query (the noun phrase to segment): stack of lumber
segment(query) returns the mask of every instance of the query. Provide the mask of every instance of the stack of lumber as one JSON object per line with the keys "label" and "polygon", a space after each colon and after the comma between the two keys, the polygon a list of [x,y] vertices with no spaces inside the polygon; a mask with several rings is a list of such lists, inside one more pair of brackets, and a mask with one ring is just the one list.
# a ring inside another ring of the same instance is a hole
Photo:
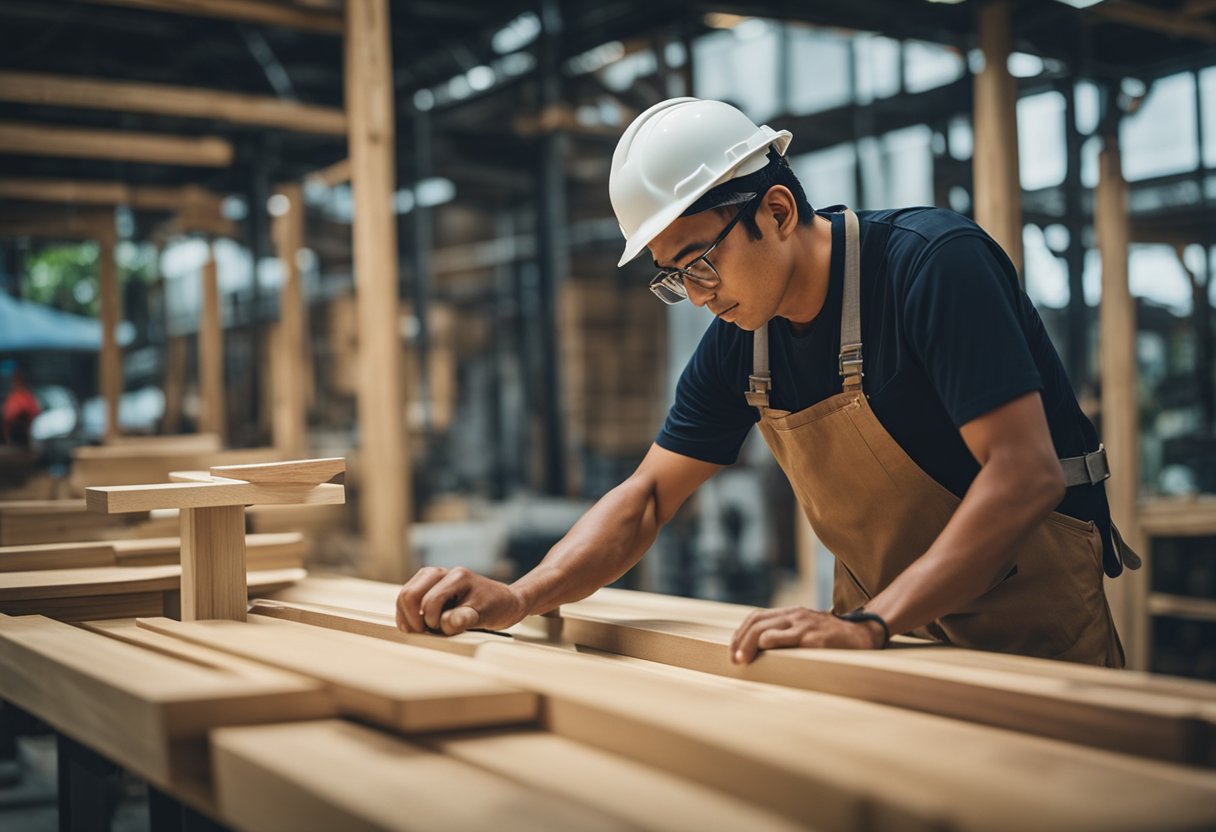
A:
{"label": "stack of lumber", "polygon": [[[12,615],[38,614],[66,621],[79,621],[93,618],[165,615],[178,609],[181,580],[181,539],[171,538],[102,541],[0,547],[0,612]],[[279,590],[306,576],[304,565],[305,542],[299,534],[247,535],[246,544],[249,592],[255,596]]]}
{"label": "stack of lumber", "polygon": [[140,512],[119,516],[100,515],[89,511],[83,498],[59,500],[20,500],[0,502],[0,546],[32,545],[48,543],[129,537],[159,537],[175,533],[177,526],[177,512]]}
{"label": "stack of lumber", "polygon": [[[747,608],[609,590],[506,633],[474,632],[451,638],[397,632],[392,620],[397,585],[311,576],[254,603],[248,621],[100,620],[74,626],[40,616],[0,617],[0,695],[221,822],[240,829],[287,830],[462,828],[856,830],[1198,830],[1216,826],[1216,777],[1208,751],[1213,686],[909,643],[886,653],[846,654],[842,651],[772,651],[744,670],[711,666],[701,647],[735,625]],[[1003,730],[965,713],[946,716],[915,706],[919,699],[963,700],[991,696],[990,709],[1009,711]],[[1034,728],[1080,714],[1082,702],[1099,713],[1066,741]],[[1118,734],[1125,720],[1142,746],[1110,750],[1090,735],[1100,722]],[[913,690],[897,708],[872,692],[901,687]],[[835,693],[818,691],[807,676],[834,679]],[[1177,748],[1186,729],[1194,748]]]}
{"label": "stack of lumber", "polygon": [[649,293],[626,289],[613,280],[571,280],[562,284],[559,311],[562,383],[561,389],[564,424],[568,426],[567,442],[572,449],[611,458],[641,456],[650,446],[661,422],[666,380],[660,369],[666,366],[666,317],[664,309]]}

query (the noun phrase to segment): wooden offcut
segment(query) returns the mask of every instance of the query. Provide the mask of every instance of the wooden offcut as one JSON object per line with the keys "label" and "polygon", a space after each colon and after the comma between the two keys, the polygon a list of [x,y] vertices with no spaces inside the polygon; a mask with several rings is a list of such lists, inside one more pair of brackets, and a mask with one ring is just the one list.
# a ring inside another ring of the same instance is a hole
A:
{"label": "wooden offcut", "polygon": [[210,475],[260,484],[284,484],[317,485],[324,483],[345,472],[345,459],[341,457],[306,460],[302,462],[282,462],[225,466],[211,466]]}
{"label": "wooden offcut", "polygon": [[346,131],[346,116],[341,109],[299,103],[271,97],[196,88],[112,80],[103,80],[35,72],[1,71],[0,76],[0,101],[41,106],[71,107],[183,117],[328,135],[343,135]]}

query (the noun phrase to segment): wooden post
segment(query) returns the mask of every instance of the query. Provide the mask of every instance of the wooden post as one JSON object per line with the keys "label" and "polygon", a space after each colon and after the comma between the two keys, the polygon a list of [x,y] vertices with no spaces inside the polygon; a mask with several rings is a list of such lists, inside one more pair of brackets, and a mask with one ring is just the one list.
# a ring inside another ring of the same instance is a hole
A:
{"label": "wooden post", "polygon": [[205,507],[180,509],[181,543],[181,616],[184,621],[215,619],[245,621],[248,602],[244,506]]}
{"label": "wooden post", "polygon": [[1017,123],[1017,84],[1006,66],[1013,46],[1011,10],[1008,0],[991,0],[980,7],[978,13],[979,37],[985,64],[974,85],[974,142],[973,165],[975,219],[1004,249],[1021,275],[1023,263],[1022,222]]}
{"label": "wooden post", "polygon": [[123,386],[122,373],[122,358],[117,340],[117,331],[121,317],[121,297],[115,257],[116,235],[112,226],[102,230],[98,240],[100,248],[98,278],[100,299],[101,337],[101,349],[99,367],[99,384],[106,408],[106,421],[105,437],[108,441],[120,435],[119,406]]}
{"label": "wooden post", "polygon": [[[1099,158],[1099,179],[1095,202],[1095,227],[1102,263],[1102,293],[1099,311],[1102,438],[1109,454],[1112,476],[1107,485],[1112,518],[1129,544],[1142,553],[1146,552],[1139,533],[1138,500],[1140,465],[1135,305],[1128,285],[1128,262],[1129,228],[1127,186],[1122,173],[1117,137],[1109,136]],[[1141,572],[1126,572],[1116,581],[1108,581],[1107,588],[1116,624],[1124,642],[1129,668],[1144,669],[1148,650],[1146,576],[1151,566],[1146,562]]]}
{"label": "wooden post", "polygon": [[306,311],[297,256],[303,244],[304,220],[302,187],[298,184],[288,184],[278,190],[288,201],[287,211],[273,218],[272,234],[283,273],[283,281],[280,291],[280,309],[279,322],[273,337],[271,366],[276,369],[270,381],[272,392],[272,433],[274,446],[292,456],[301,454],[308,444],[305,352],[308,348],[306,340]]}
{"label": "wooden post", "polygon": [[226,410],[224,380],[224,354],[217,267],[213,247],[209,245],[209,254],[202,270],[202,308],[198,339],[199,353],[199,384],[200,404],[198,431],[202,433],[214,433],[222,437],[226,436]]}
{"label": "wooden post", "polygon": [[361,491],[362,519],[368,557],[366,573],[380,580],[402,581],[413,571],[405,548],[410,507],[409,470],[401,379],[401,340],[398,332],[397,239],[391,199],[395,182],[393,89],[388,0],[348,0],[346,7],[346,102],[352,190],[356,208],[353,230],[356,301],[359,332],[358,411],[361,439]]}

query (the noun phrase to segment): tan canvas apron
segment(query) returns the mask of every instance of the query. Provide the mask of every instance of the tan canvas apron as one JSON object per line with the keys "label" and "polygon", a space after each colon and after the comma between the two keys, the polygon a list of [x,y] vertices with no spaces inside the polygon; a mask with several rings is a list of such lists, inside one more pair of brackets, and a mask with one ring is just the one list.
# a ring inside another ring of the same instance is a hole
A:
{"label": "tan canvas apron", "polygon": [[[837,614],[858,608],[886,587],[934,542],[962,501],[924,472],[885,430],[870,407],[862,388],[859,291],[860,273],[859,225],[855,213],[846,210],[845,285],[842,315],[840,371],[845,380],[843,392],[795,413],[768,408],[769,373],[766,327],[757,331],[749,403],[761,409],[760,430],[786,475],[817,536],[837,558],[832,608]],[[959,646],[1118,667],[1125,661],[1103,590],[1102,542],[1095,524],[1053,512],[1014,550],[1014,570],[982,596],[914,633]],[[1104,452],[1064,461],[1069,484],[1104,480]],[[1120,553],[1134,569],[1136,556],[1120,547]]]}

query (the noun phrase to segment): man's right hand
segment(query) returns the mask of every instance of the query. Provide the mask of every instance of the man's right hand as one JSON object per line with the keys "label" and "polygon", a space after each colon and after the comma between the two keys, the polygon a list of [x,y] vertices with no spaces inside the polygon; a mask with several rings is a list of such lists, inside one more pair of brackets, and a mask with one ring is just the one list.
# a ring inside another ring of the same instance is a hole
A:
{"label": "man's right hand", "polygon": [[452,569],[425,567],[416,573],[399,592],[396,609],[396,622],[398,629],[404,632],[441,632],[446,635],[453,635],[474,628],[501,630],[514,625],[528,615],[524,602],[509,586],[460,567]]}

